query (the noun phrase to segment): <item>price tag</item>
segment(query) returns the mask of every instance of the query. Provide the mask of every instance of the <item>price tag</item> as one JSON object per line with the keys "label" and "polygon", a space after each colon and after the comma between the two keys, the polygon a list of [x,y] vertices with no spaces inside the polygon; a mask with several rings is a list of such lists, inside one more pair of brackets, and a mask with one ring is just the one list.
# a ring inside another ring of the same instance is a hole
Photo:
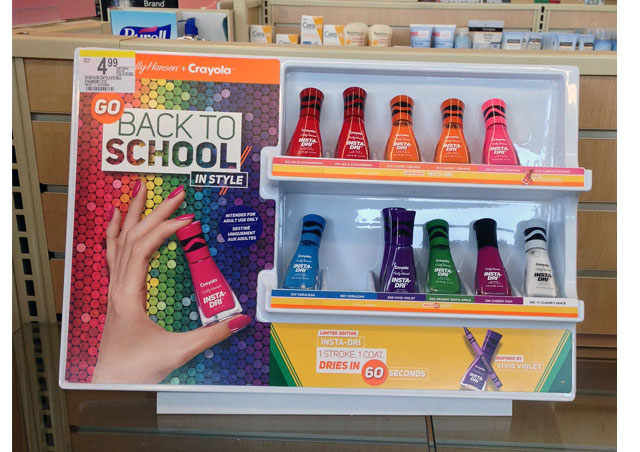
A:
{"label": "price tag", "polygon": [[78,70],[80,85],[80,92],[96,92],[133,93],[135,90],[135,51],[105,50],[79,50],[79,66]]}

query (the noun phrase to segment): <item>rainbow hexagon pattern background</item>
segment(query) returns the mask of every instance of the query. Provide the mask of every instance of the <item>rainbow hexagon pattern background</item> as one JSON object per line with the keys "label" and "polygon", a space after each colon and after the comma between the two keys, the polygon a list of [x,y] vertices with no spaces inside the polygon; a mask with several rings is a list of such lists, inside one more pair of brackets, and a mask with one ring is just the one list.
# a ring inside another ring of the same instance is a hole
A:
{"label": "rainbow hexagon pattern background", "polygon": [[[243,113],[242,148],[247,150],[241,170],[248,173],[248,189],[229,188],[189,187],[189,175],[163,175],[102,172],[100,168],[102,141],[102,126],[91,115],[91,103],[95,93],[81,93],[79,97],[77,154],[72,266],[65,380],[72,383],[89,383],[98,358],[107,305],[109,275],[106,259],[104,209],[108,202],[126,214],[132,189],[137,180],[141,179],[147,195],[145,216],[178,185],[185,184],[186,198],[175,215],[195,213],[195,220],[201,221],[211,254],[240,301],[244,313],[255,318],[256,306],[257,276],[262,269],[273,269],[275,209],[274,201],[261,199],[259,193],[260,152],[263,147],[277,145],[279,86],[274,84],[246,84],[150,79],[136,80],[135,92],[121,95],[126,108],[239,112]],[[267,385],[269,381],[269,324],[253,321],[248,327],[213,347],[202,352],[184,366],[173,371],[162,383],[173,384]],[[151,258],[147,280],[147,312],[152,321],[169,331],[187,331],[201,326],[187,262],[176,238],[172,236]],[[219,231],[218,221],[231,206],[249,206],[259,213],[264,227],[259,239],[249,247],[236,247],[226,244]]]}

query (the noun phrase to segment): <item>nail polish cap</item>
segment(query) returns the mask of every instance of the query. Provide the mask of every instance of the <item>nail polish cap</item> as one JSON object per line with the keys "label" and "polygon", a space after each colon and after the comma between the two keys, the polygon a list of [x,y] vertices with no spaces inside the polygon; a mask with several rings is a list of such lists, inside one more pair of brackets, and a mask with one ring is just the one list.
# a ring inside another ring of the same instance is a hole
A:
{"label": "nail polish cap", "polygon": [[185,253],[188,263],[194,263],[202,260],[211,257],[208,247],[208,245],[203,233],[200,221],[195,221],[190,224],[179,229],[176,233],[176,235]]}
{"label": "nail polish cap", "polygon": [[546,222],[538,219],[529,221],[524,224],[525,252],[535,248],[547,250],[547,237]]}
{"label": "nail polish cap", "polygon": [[322,238],[323,231],[326,225],[326,221],[323,217],[314,214],[304,215],[300,242],[301,241],[309,241],[319,246]]}
{"label": "nail polish cap", "polygon": [[349,87],[343,91],[344,107],[344,119],[354,116],[364,119],[364,111],[366,98],[367,94],[365,90],[359,87]]}
{"label": "nail polish cap", "polygon": [[391,207],[382,209],[382,216],[384,227],[384,239],[386,243],[390,242],[391,233],[392,225],[392,218],[391,213],[395,211],[402,211],[407,209],[399,207]]}
{"label": "nail polish cap", "polygon": [[506,125],[506,106],[505,102],[501,99],[497,98],[492,98],[483,103],[482,108],[483,113],[485,121],[485,126],[488,127],[495,124],[501,124]]}
{"label": "nail polish cap", "polygon": [[398,95],[391,99],[390,103],[392,116],[392,123],[399,121],[406,121],[413,125],[413,117],[412,119],[414,101],[410,96],[406,95]]}
{"label": "nail polish cap", "polygon": [[416,212],[409,210],[404,210],[400,211],[392,212],[392,223],[391,244],[398,246],[411,246],[413,242],[413,231]]}
{"label": "nail polish cap", "polygon": [[451,124],[457,124],[462,126],[463,122],[463,117],[465,106],[463,102],[459,99],[455,98],[450,98],[441,103],[442,125],[445,126]]}
{"label": "nail polish cap", "polygon": [[312,116],[316,118],[320,117],[321,108],[324,96],[324,94],[318,89],[311,87],[303,89],[300,93],[300,117],[308,116]]}
{"label": "nail polish cap", "polygon": [[442,219],[436,219],[428,222],[425,225],[429,240],[429,247],[432,248],[438,246],[444,246],[449,247],[449,223]]}
{"label": "nail polish cap", "polygon": [[496,221],[490,218],[483,218],[475,222],[473,226],[476,236],[477,240],[477,244],[478,250],[486,246],[498,247],[497,242],[497,225]]}

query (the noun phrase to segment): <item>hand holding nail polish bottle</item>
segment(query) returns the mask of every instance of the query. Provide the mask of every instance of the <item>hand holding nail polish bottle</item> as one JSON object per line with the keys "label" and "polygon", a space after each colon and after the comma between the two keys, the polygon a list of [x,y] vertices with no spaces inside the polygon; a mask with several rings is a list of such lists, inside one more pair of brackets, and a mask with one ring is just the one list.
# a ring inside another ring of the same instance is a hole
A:
{"label": "hand holding nail polish bottle", "polygon": [[179,229],[176,233],[188,261],[201,321],[203,326],[222,320],[242,311],[242,309],[235,295],[211,256],[199,220]]}

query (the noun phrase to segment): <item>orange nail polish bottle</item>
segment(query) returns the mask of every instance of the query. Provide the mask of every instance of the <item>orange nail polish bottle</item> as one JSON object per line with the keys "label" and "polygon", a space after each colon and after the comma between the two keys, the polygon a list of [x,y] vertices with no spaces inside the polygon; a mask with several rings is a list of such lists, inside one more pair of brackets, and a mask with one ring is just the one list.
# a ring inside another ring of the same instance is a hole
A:
{"label": "orange nail polish bottle", "polygon": [[413,130],[413,121],[412,117],[413,111],[413,102],[412,98],[406,95],[397,95],[390,102],[392,117],[392,126],[386,147],[384,159],[394,161],[400,161],[419,162],[421,159],[418,145]]}
{"label": "orange nail polish bottle", "polygon": [[440,138],[435,151],[434,162],[441,163],[461,163],[466,164],[470,163],[470,155],[463,131],[463,123],[464,103],[459,99],[451,98],[446,100],[441,104],[442,122],[442,130]]}

